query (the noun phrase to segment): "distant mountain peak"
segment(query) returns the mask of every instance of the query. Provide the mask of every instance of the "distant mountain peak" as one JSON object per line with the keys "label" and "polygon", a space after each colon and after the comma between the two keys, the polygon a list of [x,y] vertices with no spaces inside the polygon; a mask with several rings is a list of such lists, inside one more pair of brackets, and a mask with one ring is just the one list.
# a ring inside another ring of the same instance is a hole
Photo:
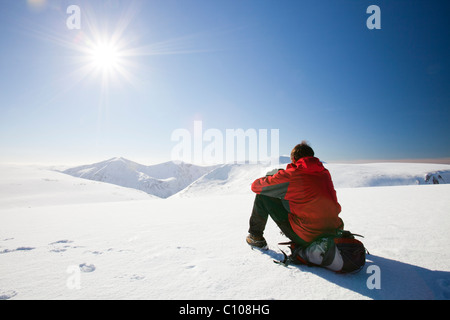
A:
{"label": "distant mountain peak", "polygon": [[162,198],[167,198],[179,192],[212,169],[211,167],[204,167],[187,164],[181,162],[171,161],[155,165],[148,166],[142,165],[122,157],[115,157],[105,161],[88,165],[68,169],[62,172],[75,177],[91,180],[103,182],[140,190],[152,195]]}

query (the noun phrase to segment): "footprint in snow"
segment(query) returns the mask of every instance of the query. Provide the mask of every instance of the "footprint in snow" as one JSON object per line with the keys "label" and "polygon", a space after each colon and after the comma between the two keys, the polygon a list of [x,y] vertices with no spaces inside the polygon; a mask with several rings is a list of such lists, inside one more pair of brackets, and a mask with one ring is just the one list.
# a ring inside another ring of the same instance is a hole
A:
{"label": "footprint in snow", "polygon": [[131,281],[138,281],[146,279],[144,278],[146,277],[138,274],[131,274],[133,275],[128,274],[124,274],[122,275],[117,276],[114,278],[123,279],[129,279]]}
{"label": "footprint in snow", "polygon": [[16,291],[12,290],[6,291],[1,291],[0,289],[0,300],[7,300],[12,298],[18,294]]}
{"label": "footprint in snow", "polygon": [[4,254],[18,251],[30,251],[36,249],[33,247],[18,247],[18,248],[10,250],[11,249],[5,249],[1,251],[0,250],[0,254]]}
{"label": "footprint in snow", "polygon": [[69,249],[73,249],[80,248],[79,246],[71,245],[74,242],[71,240],[59,240],[48,244],[52,247],[49,251],[52,252],[58,253],[67,251]]}
{"label": "footprint in snow", "polygon": [[64,244],[73,243],[73,241],[69,240],[58,240],[60,241],[56,241],[49,244],[49,245]]}
{"label": "footprint in snow", "polygon": [[133,274],[130,278],[131,281],[140,280],[146,279],[144,278],[146,277],[135,274]]}
{"label": "footprint in snow", "polygon": [[81,272],[88,273],[94,272],[96,269],[95,265],[91,264],[90,264],[82,263],[84,264],[80,264],[79,267]]}

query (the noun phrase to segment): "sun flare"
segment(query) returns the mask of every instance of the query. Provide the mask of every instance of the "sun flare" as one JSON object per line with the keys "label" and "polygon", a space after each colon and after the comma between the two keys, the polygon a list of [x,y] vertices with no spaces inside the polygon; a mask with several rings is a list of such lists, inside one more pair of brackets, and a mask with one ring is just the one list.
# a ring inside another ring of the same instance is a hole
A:
{"label": "sun flare", "polygon": [[97,68],[104,70],[112,70],[118,67],[119,61],[119,52],[117,48],[112,45],[108,44],[103,44],[103,43],[94,46],[91,53],[91,57],[93,65]]}
{"label": "sun flare", "polygon": [[96,37],[89,41],[84,50],[84,60],[86,71],[94,77],[101,77],[103,86],[114,82],[118,82],[124,79],[130,81],[132,78],[130,67],[131,67],[131,58],[126,53],[126,48],[123,48],[120,44],[115,41],[111,40],[106,36]]}

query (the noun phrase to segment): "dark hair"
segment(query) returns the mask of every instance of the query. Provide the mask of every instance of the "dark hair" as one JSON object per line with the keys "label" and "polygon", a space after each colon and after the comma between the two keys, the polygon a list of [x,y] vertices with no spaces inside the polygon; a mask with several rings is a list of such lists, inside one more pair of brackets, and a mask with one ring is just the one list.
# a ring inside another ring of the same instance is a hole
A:
{"label": "dark hair", "polygon": [[291,153],[291,161],[295,162],[304,157],[314,157],[315,154],[313,150],[309,145],[307,141],[302,141],[301,143],[295,146]]}

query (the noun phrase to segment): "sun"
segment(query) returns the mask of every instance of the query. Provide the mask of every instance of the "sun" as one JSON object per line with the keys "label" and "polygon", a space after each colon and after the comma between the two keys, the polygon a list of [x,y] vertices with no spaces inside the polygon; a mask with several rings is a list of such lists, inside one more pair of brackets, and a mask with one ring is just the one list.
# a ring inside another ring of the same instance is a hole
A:
{"label": "sun", "polygon": [[90,76],[94,79],[101,79],[102,88],[106,90],[109,85],[120,84],[124,80],[135,85],[136,81],[132,73],[133,64],[132,57],[129,53],[131,49],[125,46],[122,39],[118,39],[112,35],[104,34],[97,34],[93,37],[87,40],[84,47],[79,51],[81,52],[80,61],[82,64],[81,72],[82,70],[86,76]]}
{"label": "sun", "polygon": [[120,62],[120,52],[117,47],[111,44],[105,43],[100,43],[93,46],[90,53],[90,57],[93,67],[102,71],[112,71],[117,70]]}

